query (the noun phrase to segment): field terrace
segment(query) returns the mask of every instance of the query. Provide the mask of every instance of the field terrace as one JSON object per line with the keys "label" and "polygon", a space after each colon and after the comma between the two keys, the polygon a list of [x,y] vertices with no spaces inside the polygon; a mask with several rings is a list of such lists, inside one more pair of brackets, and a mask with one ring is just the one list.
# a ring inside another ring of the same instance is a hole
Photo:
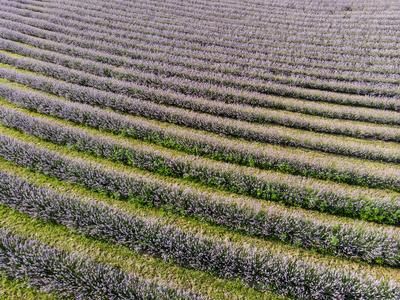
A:
{"label": "field terrace", "polygon": [[219,1],[203,0],[87,0],[0,0],[0,299],[296,299],[400,299],[400,2],[392,0],[298,0],[223,0]]}

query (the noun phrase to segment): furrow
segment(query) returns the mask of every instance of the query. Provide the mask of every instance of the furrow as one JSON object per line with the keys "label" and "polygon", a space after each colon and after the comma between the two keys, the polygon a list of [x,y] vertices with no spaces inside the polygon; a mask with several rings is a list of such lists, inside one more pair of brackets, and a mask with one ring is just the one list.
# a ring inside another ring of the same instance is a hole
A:
{"label": "furrow", "polygon": [[[399,162],[398,144],[386,142],[357,140],[353,138],[337,137],[319,133],[311,133],[299,130],[286,128],[273,125],[263,126],[237,120],[231,120],[227,123],[225,118],[221,118],[206,114],[202,114],[178,108],[153,106],[147,104],[142,106],[141,114],[139,113],[140,105],[136,104],[134,110],[126,111],[123,103],[134,103],[136,97],[145,94],[149,97],[154,95],[158,92],[147,87],[135,86],[119,81],[107,79],[62,67],[51,64],[25,58],[16,58],[0,53],[0,61],[10,63],[16,67],[38,72],[61,79],[66,79],[68,82],[85,86],[102,88],[101,90],[114,92],[114,98],[120,95],[129,95],[129,98],[121,103],[118,110],[176,124],[253,141],[296,147],[301,147],[330,153],[386,162]],[[157,97],[172,97],[161,90]],[[14,80],[8,75],[7,79]],[[82,102],[82,100],[73,99],[73,100]],[[114,110],[116,106],[111,106]]]}
{"label": "furrow", "polygon": [[[64,145],[80,151],[138,168],[164,175],[186,179],[221,189],[262,199],[336,214],[378,222],[393,224],[399,223],[396,218],[397,210],[390,214],[391,209],[386,206],[394,202],[394,194],[354,188],[313,180],[309,180],[299,177],[250,169],[200,158],[193,156],[164,150],[157,147],[139,143],[132,143],[109,136],[99,135],[98,132],[72,127],[64,123],[60,123],[53,119],[48,119],[24,113],[20,110],[3,104],[0,108],[1,123],[7,126],[56,144]],[[385,205],[379,210],[379,205]],[[376,209],[371,209],[372,205]]]}
{"label": "furrow", "polygon": [[[399,290],[396,282],[383,279],[374,279],[360,271],[351,271],[351,268],[339,270],[310,259],[301,261],[297,259],[291,259],[277,252],[279,246],[260,249],[256,247],[242,245],[235,242],[221,241],[216,237],[209,236],[205,234],[185,232],[171,225],[167,226],[159,224],[156,220],[139,219],[122,213],[114,212],[107,207],[94,205],[87,201],[81,202],[76,199],[57,196],[43,190],[38,190],[15,178],[6,178],[11,184],[9,191],[19,210],[23,211],[27,210],[29,214],[36,214],[40,212],[42,218],[54,221],[74,227],[77,222],[83,232],[88,231],[91,236],[103,237],[116,240],[120,243],[136,250],[148,252],[156,256],[161,256],[165,259],[172,259],[181,265],[186,265],[192,268],[206,270],[220,276],[229,278],[238,276],[251,285],[260,290],[272,289],[278,293],[303,298],[323,299],[327,296],[339,297],[357,295],[365,297],[397,297]],[[120,289],[113,289],[113,282],[109,283],[107,293],[128,293],[126,285],[132,284],[133,279],[122,273],[112,274],[108,273],[113,271],[103,267],[101,270],[107,274],[106,278],[113,276],[115,281],[119,280],[121,285]],[[311,287],[307,284],[296,280],[295,271],[301,272],[304,277],[321,281],[317,289]],[[101,288],[101,284],[96,271],[89,275],[86,271],[81,271],[92,280],[95,275],[95,287],[89,290],[96,294],[96,282]],[[334,288],[322,282],[328,277],[336,278]],[[178,292],[161,290],[167,299]],[[143,283],[139,281],[133,289],[132,293],[136,292]],[[143,288],[144,292],[151,291],[155,289],[152,285]],[[53,261],[59,264],[67,260],[59,258]],[[290,287],[286,283],[288,278],[293,277]],[[191,298],[196,296],[188,296],[184,294],[182,298]],[[18,191],[12,192],[14,183]],[[275,276],[281,271],[284,276]],[[39,248],[34,252],[40,254]],[[86,266],[83,262],[79,266]],[[93,270],[98,270],[92,265]],[[90,261],[84,261],[90,265]]]}
{"label": "furrow", "polygon": [[260,144],[226,138],[206,132],[187,129],[136,117],[127,116],[86,105],[64,101],[59,98],[53,98],[34,92],[27,93],[2,84],[0,89],[7,93],[7,99],[28,109],[99,129],[159,144],[171,148],[194,154],[210,157],[219,160],[266,169],[273,169],[294,174],[366,186],[399,190],[398,175],[398,166],[370,162],[326,154],[312,153],[293,148],[289,149],[266,144]]}

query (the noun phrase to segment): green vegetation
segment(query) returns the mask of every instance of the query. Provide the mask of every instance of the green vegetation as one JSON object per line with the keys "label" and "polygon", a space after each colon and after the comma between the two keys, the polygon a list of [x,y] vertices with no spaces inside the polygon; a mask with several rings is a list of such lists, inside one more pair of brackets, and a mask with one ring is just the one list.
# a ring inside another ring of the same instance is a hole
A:
{"label": "green vegetation", "polygon": [[345,1],[322,4],[316,0],[285,3],[228,0],[214,1],[77,1],[17,1],[3,0],[0,8],[0,299],[238,299],[367,299],[400,299],[400,94],[399,90],[400,38],[396,28],[400,5],[367,0],[356,4]]}

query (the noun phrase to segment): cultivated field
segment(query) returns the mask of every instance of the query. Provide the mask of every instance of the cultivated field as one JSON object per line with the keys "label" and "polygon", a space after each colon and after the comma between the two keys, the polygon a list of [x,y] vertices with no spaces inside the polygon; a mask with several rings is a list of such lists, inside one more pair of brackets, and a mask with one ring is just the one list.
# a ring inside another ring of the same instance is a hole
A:
{"label": "cultivated field", "polygon": [[0,299],[372,299],[400,299],[400,2],[392,0],[223,0],[219,1],[203,0],[0,0]]}

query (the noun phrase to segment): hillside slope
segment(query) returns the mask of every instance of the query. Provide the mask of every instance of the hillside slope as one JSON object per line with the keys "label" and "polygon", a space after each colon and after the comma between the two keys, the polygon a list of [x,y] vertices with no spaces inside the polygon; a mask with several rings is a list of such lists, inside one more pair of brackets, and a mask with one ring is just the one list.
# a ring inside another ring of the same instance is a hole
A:
{"label": "hillside slope", "polygon": [[188,1],[172,0],[111,0],[0,0],[0,299],[400,299],[400,29],[400,5],[397,1],[257,0]]}

